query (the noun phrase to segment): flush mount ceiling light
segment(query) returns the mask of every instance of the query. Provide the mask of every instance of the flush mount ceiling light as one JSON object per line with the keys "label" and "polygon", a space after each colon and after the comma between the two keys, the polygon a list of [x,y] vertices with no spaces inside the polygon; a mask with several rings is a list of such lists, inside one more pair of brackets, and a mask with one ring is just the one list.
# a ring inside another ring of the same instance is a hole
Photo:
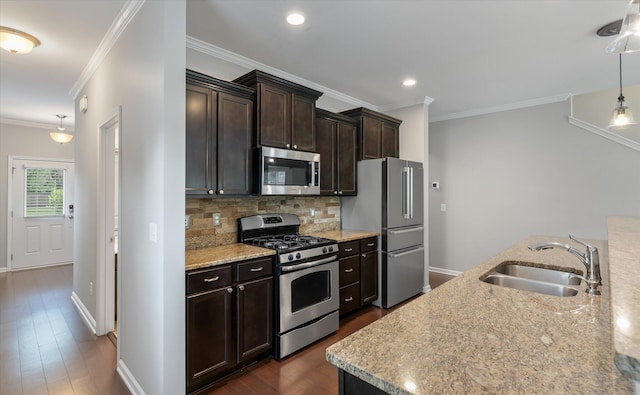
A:
{"label": "flush mount ceiling light", "polygon": [[622,92],[622,77],[621,54],[619,55],[620,73],[620,94],[617,100],[617,103],[615,107],[612,112],[612,116],[608,128],[618,129],[622,129],[628,126],[636,124],[632,113],[630,109],[626,105],[624,96]]}
{"label": "flush mount ceiling light", "polygon": [[28,54],[35,47],[40,46],[40,41],[35,37],[27,33],[14,29],[2,26],[0,26],[0,47],[14,54]]}
{"label": "flush mount ceiling light", "polygon": [[66,118],[66,115],[56,115],[60,120],[60,126],[56,128],[59,131],[50,133],[50,137],[56,142],[62,144],[70,142],[73,138],[73,134],[63,133],[66,129],[62,124],[63,119]]}
{"label": "flush mount ceiling light", "polygon": [[630,0],[625,16],[623,20],[621,29],[618,37],[606,47],[606,51],[610,53],[626,53],[640,51],[640,0]]}
{"label": "flush mount ceiling light", "polygon": [[305,18],[302,14],[296,13],[290,13],[286,18],[287,22],[292,25],[300,25],[304,23],[306,19]]}
{"label": "flush mount ceiling light", "polygon": [[416,84],[416,80],[409,78],[410,79],[405,79],[402,83],[403,86],[408,86],[406,87],[413,86]]}

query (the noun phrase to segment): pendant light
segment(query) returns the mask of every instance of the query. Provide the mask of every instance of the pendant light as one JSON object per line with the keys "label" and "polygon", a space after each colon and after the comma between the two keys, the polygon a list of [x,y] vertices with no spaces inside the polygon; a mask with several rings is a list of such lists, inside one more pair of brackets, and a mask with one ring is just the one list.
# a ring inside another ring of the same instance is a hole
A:
{"label": "pendant light", "polygon": [[56,129],[59,131],[50,133],[50,137],[56,142],[62,144],[70,142],[73,138],[73,134],[63,133],[66,129],[62,124],[63,119],[66,118],[66,115],[56,115],[60,120],[60,126]]}
{"label": "pendant light", "polygon": [[630,0],[625,16],[623,20],[621,29],[618,37],[606,47],[606,51],[610,53],[626,53],[640,51],[640,0]]}
{"label": "pendant light", "polygon": [[612,115],[608,128],[620,129],[624,128],[628,126],[636,124],[633,115],[631,111],[627,106],[622,91],[622,73],[621,58],[622,54],[619,54],[620,75],[620,94],[618,98],[617,104],[613,110]]}

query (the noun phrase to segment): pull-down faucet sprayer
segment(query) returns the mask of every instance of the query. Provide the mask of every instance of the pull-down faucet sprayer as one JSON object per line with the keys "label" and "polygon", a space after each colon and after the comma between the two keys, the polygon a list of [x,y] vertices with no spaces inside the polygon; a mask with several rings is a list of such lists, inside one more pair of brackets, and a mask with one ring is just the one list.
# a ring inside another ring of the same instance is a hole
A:
{"label": "pull-down faucet sprayer", "polygon": [[569,238],[574,241],[586,247],[586,252],[584,253],[568,244],[564,244],[557,242],[543,242],[534,244],[528,247],[533,251],[538,251],[555,248],[564,249],[578,258],[586,267],[586,274],[583,278],[587,284],[586,292],[592,295],[600,295],[599,287],[601,284],[601,279],[599,263],[599,256],[597,248],[575,238],[570,233]]}

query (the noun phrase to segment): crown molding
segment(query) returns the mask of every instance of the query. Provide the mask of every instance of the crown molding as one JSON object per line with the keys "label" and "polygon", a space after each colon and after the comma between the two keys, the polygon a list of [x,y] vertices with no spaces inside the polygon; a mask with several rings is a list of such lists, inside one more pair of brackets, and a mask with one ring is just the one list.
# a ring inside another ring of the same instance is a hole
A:
{"label": "crown molding", "polygon": [[633,140],[628,139],[618,134],[609,131],[605,129],[591,124],[573,117],[574,116],[568,116],[569,123],[576,126],[610,140],[628,147],[636,151],[640,151],[640,143]]}
{"label": "crown molding", "polygon": [[223,60],[250,70],[256,69],[304,86],[322,92],[324,96],[358,107],[365,107],[376,111],[380,111],[379,107],[367,102],[358,99],[321,85],[259,62],[219,47],[198,39],[191,36],[186,36],[186,47],[210,56]]}
{"label": "crown molding", "polygon": [[453,113],[451,113],[433,117],[429,122],[436,122],[455,119],[488,114],[512,110],[559,102],[565,101],[571,97],[571,94],[567,93],[553,96],[544,97],[501,105],[488,107]]}
{"label": "crown molding", "polygon": [[[0,124],[4,124],[21,126],[34,128],[45,129],[50,132],[55,131],[58,126],[57,124],[41,123],[32,121],[16,120],[17,119],[0,118]],[[68,127],[67,126],[66,131],[69,132],[74,132],[74,128]]]}
{"label": "crown molding", "polygon": [[75,100],[83,88],[101,64],[126,28],[135,16],[145,2],[145,0],[128,0],[119,13],[96,49],[88,63],[70,90],[69,95]]}

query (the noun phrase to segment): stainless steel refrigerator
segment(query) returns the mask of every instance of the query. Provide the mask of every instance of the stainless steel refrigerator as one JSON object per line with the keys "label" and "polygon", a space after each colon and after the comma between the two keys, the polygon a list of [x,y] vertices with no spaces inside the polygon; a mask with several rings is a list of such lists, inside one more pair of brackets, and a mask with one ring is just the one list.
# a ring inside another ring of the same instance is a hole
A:
{"label": "stainless steel refrigerator", "polygon": [[380,245],[378,273],[378,299],[372,303],[387,309],[423,291],[424,281],[424,202],[424,184],[423,177],[424,171],[422,163],[393,158],[377,159],[358,161],[358,196],[342,198],[341,207],[342,228],[375,231],[380,233]]}

